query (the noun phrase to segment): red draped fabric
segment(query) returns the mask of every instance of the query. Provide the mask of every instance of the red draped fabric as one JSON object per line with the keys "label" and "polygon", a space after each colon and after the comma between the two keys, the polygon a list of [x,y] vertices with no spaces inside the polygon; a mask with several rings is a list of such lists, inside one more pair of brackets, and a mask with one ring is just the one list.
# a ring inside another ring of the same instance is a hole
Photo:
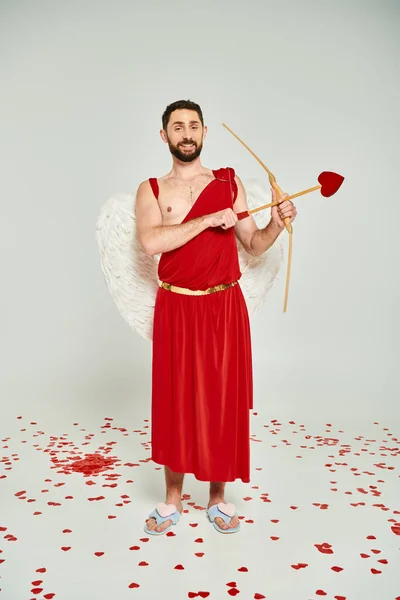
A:
{"label": "red draped fabric", "polygon": [[[253,408],[253,387],[250,324],[245,300],[239,283],[233,287],[207,295],[189,296],[158,288],[154,313],[152,374],[152,458],[155,463],[169,466],[174,472],[191,473],[200,481],[233,481],[239,477],[244,482],[250,482],[250,455],[249,410]],[[234,227],[224,230],[220,227],[207,229],[179,248],[162,254],[157,271],[160,281],[195,290],[203,290],[216,285],[236,281],[241,278]],[[214,178],[201,193],[182,223],[232,206],[238,194],[232,167],[213,171]],[[157,178],[149,179],[156,199],[158,195]]]}

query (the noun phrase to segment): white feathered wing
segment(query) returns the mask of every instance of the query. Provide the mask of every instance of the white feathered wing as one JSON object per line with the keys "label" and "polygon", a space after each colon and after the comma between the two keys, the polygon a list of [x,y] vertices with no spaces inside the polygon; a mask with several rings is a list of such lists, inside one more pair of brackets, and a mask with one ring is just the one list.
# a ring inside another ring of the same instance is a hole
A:
{"label": "white feathered wing", "polygon": [[[132,329],[148,340],[152,340],[154,307],[158,284],[157,270],[161,255],[149,256],[142,251],[137,239],[134,208],[135,196],[127,193],[119,193],[109,198],[101,208],[96,227],[96,239],[100,255],[101,266],[106,283],[119,312]],[[240,284],[251,318],[263,303],[277,276],[284,259],[282,239],[278,238],[269,250],[258,257],[253,257],[246,252],[240,241],[236,238],[241,273]],[[263,185],[258,180],[251,180],[245,186],[249,210],[268,203],[270,199]],[[269,209],[254,213],[255,222],[259,228],[265,227],[269,220]]]}

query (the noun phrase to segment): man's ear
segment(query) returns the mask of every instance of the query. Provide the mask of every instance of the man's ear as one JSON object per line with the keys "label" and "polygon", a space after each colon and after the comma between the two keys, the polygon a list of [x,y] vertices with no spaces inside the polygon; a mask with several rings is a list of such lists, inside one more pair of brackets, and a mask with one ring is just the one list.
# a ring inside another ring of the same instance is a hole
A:
{"label": "man's ear", "polygon": [[162,139],[165,143],[168,143],[167,137],[165,131],[162,129],[160,129],[160,135]]}

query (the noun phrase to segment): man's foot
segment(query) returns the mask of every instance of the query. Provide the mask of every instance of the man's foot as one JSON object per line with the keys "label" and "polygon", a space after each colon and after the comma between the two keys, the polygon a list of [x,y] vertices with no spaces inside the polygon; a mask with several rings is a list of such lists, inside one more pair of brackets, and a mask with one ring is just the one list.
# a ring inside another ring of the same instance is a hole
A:
{"label": "man's foot", "polygon": [[[162,532],[172,524],[172,520],[168,519],[164,522],[157,526],[156,518],[152,517],[152,518],[146,520],[147,527],[150,531],[154,530],[158,532]],[[173,501],[169,500],[171,501],[166,501],[167,504],[174,504],[179,512],[181,515],[183,511],[183,506],[181,501]]]}
{"label": "man's foot", "polygon": [[[229,523],[226,523],[225,520],[220,517],[216,517],[214,520],[217,525],[222,529],[227,529],[234,528],[238,526],[240,522],[238,518],[235,515],[230,521]],[[225,500],[220,498],[212,498],[214,499],[210,499],[207,509],[211,508],[211,506],[213,506],[221,502],[221,503],[225,503]]]}

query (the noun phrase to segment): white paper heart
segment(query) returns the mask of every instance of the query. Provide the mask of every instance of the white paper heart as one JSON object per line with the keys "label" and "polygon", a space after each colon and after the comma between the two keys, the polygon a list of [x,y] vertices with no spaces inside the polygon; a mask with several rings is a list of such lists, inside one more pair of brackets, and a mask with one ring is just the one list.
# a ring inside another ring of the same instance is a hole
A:
{"label": "white paper heart", "polygon": [[226,503],[218,503],[217,507],[220,511],[229,516],[232,517],[235,515],[236,509],[234,504],[230,503],[224,504]]}
{"label": "white paper heart", "polygon": [[174,504],[159,503],[158,505],[157,503],[157,510],[161,517],[166,517],[171,515],[178,510]]}

